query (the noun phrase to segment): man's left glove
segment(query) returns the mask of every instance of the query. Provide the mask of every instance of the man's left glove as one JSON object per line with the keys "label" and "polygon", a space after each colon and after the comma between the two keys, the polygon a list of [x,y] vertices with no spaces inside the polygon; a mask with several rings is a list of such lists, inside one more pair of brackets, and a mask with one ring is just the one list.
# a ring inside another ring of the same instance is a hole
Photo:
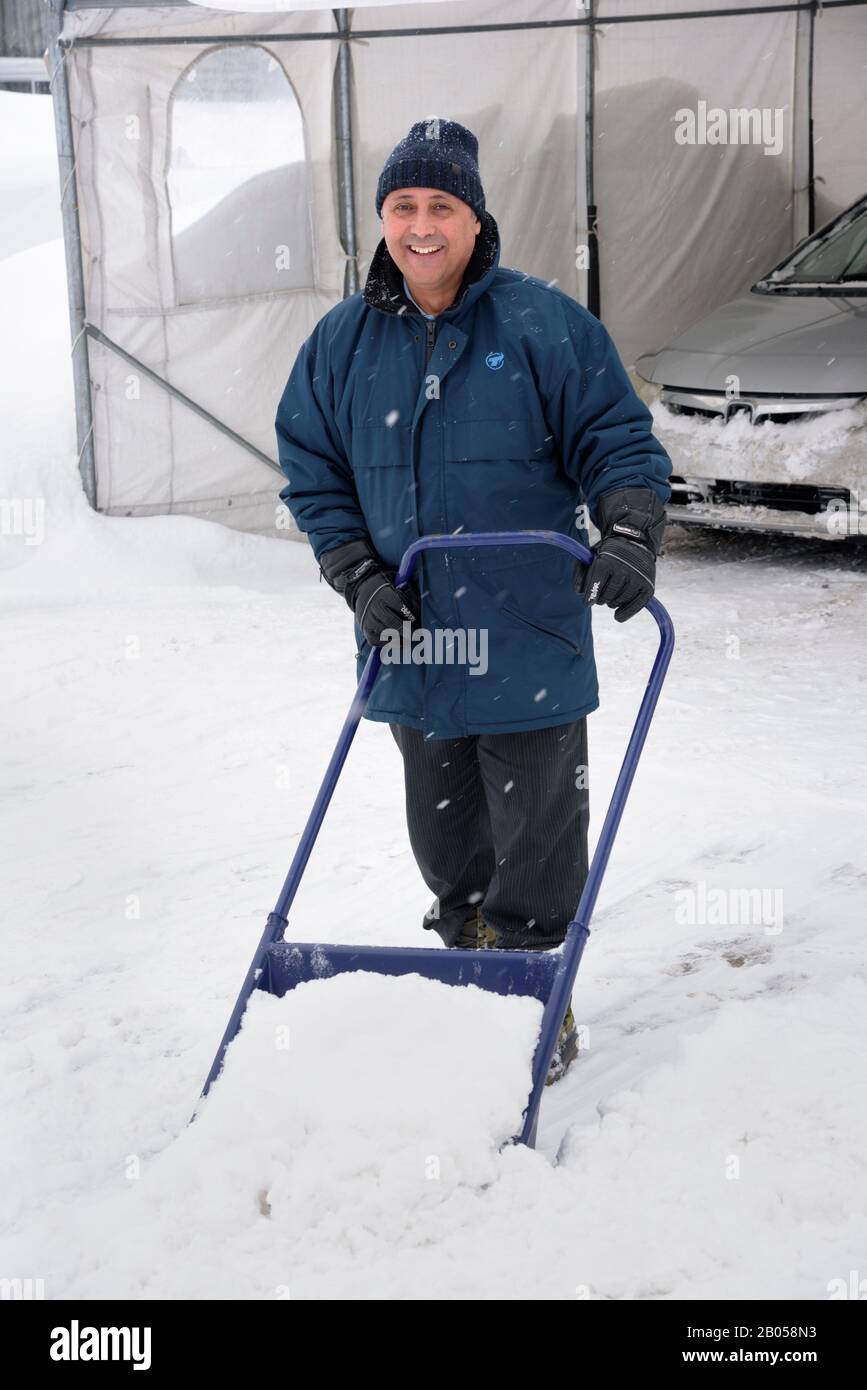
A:
{"label": "man's left glove", "polygon": [[647,486],[617,490],[603,494],[597,504],[601,540],[594,549],[594,560],[586,567],[579,563],[575,572],[575,588],[590,603],[604,604],[615,609],[615,619],[623,623],[643,608],[654,593],[656,558],[661,548],[665,524],[665,508],[655,491]]}
{"label": "man's left glove", "polygon": [[364,540],[354,540],[323,552],[320,558],[320,572],[330,586],[343,595],[353,612],[367,642],[373,646],[384,645],[383,633],[387,630],[401,632],[404,621],[416,623],[419,617],[420,603],[417,589],[412,581],[400,590],[393,585],[394,573],[387,570],[370,543]]}

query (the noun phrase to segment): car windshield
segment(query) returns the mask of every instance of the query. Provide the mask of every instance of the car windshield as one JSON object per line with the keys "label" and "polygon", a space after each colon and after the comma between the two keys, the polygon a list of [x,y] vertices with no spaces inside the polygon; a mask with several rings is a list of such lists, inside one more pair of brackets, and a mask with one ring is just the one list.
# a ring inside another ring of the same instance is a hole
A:
{"label": "car windshield", "polygon": [[780,289],[815,286],[867,284],[867,207],[862,206],[828,230],[795,252],[766,278],[758,282],[758,287],[765,289]]}

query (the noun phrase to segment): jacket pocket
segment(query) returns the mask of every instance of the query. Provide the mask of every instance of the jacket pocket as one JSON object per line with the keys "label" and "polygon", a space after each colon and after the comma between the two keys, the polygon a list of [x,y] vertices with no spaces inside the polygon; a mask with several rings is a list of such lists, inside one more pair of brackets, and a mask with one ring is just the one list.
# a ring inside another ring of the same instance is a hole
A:
{"label": "jacket pocket", "polygon": [[361,468],[411,466],[411,426],[396,424],[392,426],[384,425],[364,426],[353,430],[350,462],[354,471]]}
{"label": "jacket pocket", "polygon": [[541,633],[546,637],[550,637],[557,642],[562,642],[564,646],[568,647],[573,656],[581,656],[585,648],[578,646],[567,633],[561,632],[555,627],[549,627],[543,623],[537,622],[535,618],[528,618],[526,613],[519,613],[517,608],[512,608],[503,602],[500,606],[500,613],[508,613],[510,617],[514,618]]}
{"label": "jacket pocket", "polygon": [[480,461],[522,460],[531,464],[552,458],[556,452],[555,440],[544,424],[528,419],[498,419],[446,420],[444,427],[444,456],[446,460],[459,462]]}

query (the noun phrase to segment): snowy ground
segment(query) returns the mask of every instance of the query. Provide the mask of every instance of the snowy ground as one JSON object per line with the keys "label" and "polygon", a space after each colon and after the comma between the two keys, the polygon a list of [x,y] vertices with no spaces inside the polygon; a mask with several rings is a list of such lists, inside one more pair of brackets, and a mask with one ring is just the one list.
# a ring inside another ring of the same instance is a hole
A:
{"label": "snowy ground", "polygon": [[[867,1273],[867,1161],[864,767],[867,756],[867,550],[816,542],[671,532],[658,587],[678,630],[678,647],[603,889],[574,996],[587,1047],[562,1083],[545,1094],[537,1152],[499,1147],[513,1130],[525,1100],[537,1005],[418,981],[351,977],[305,986],[282,1002],[258,995],[220,1081],[193,1127],[185,1125],[298,837],[353,690],[351,622],[300,544],[254,537],[188,518],[104,519],[86,509],[76,475],[62,248],[57,225],[16,205],[0,290],[14,332],[3,338],[0,498],[45,498],[45,540],[3,534],[0,568],[5,748],[0,831],[5,857],[2,951],[0,1275],[45,1279],[47,1297],[418,1298],[827,1298],[829,1281]],[[298,939],[422,944],[419,920],[429,901],[406,842],[399,757],[385,726],[362,724],[291,918]],[[620,629],[606,612],[595,622],[604,707],[589,724],[595,835],[656,644],[646,614]],[[50,138],[3,179],[5,188],[52,186]],[[738,889],[764,890],[763,912],[737,921]],[[3,95],[0,117],[40,107],[44,98]]]}

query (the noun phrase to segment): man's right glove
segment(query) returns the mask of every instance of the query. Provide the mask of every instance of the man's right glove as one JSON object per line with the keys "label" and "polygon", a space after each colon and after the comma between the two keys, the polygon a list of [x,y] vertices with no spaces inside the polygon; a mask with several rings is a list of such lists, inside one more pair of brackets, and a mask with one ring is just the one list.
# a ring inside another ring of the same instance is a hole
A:
{"label": "man's right glove", "polygon": [[394,573],[387,570],[370,543],[364,540],[354,540],[323,552],[320,558],[320,572],[330,586],[345,597],[367,642],[372,646],[379,646],[389,639],[382,637],[386,629],[400,633],[405,620],[415,624],[419,620],[420,604],[418,592],[412,581],[399,590],[393,584]]}
{"label": "man's right glove", "polygon": [[665,507],[653,489],[645,486],[611,491],[602,495],[597,504],[601,540],[594,549],[594,559],[586,568],[580,564],[576,565],[575,588],[590,603],[604,604],[615,609],[615,620],[625,622],[643,608],[654,593],[656,558],[661,548],[665,522]]}

